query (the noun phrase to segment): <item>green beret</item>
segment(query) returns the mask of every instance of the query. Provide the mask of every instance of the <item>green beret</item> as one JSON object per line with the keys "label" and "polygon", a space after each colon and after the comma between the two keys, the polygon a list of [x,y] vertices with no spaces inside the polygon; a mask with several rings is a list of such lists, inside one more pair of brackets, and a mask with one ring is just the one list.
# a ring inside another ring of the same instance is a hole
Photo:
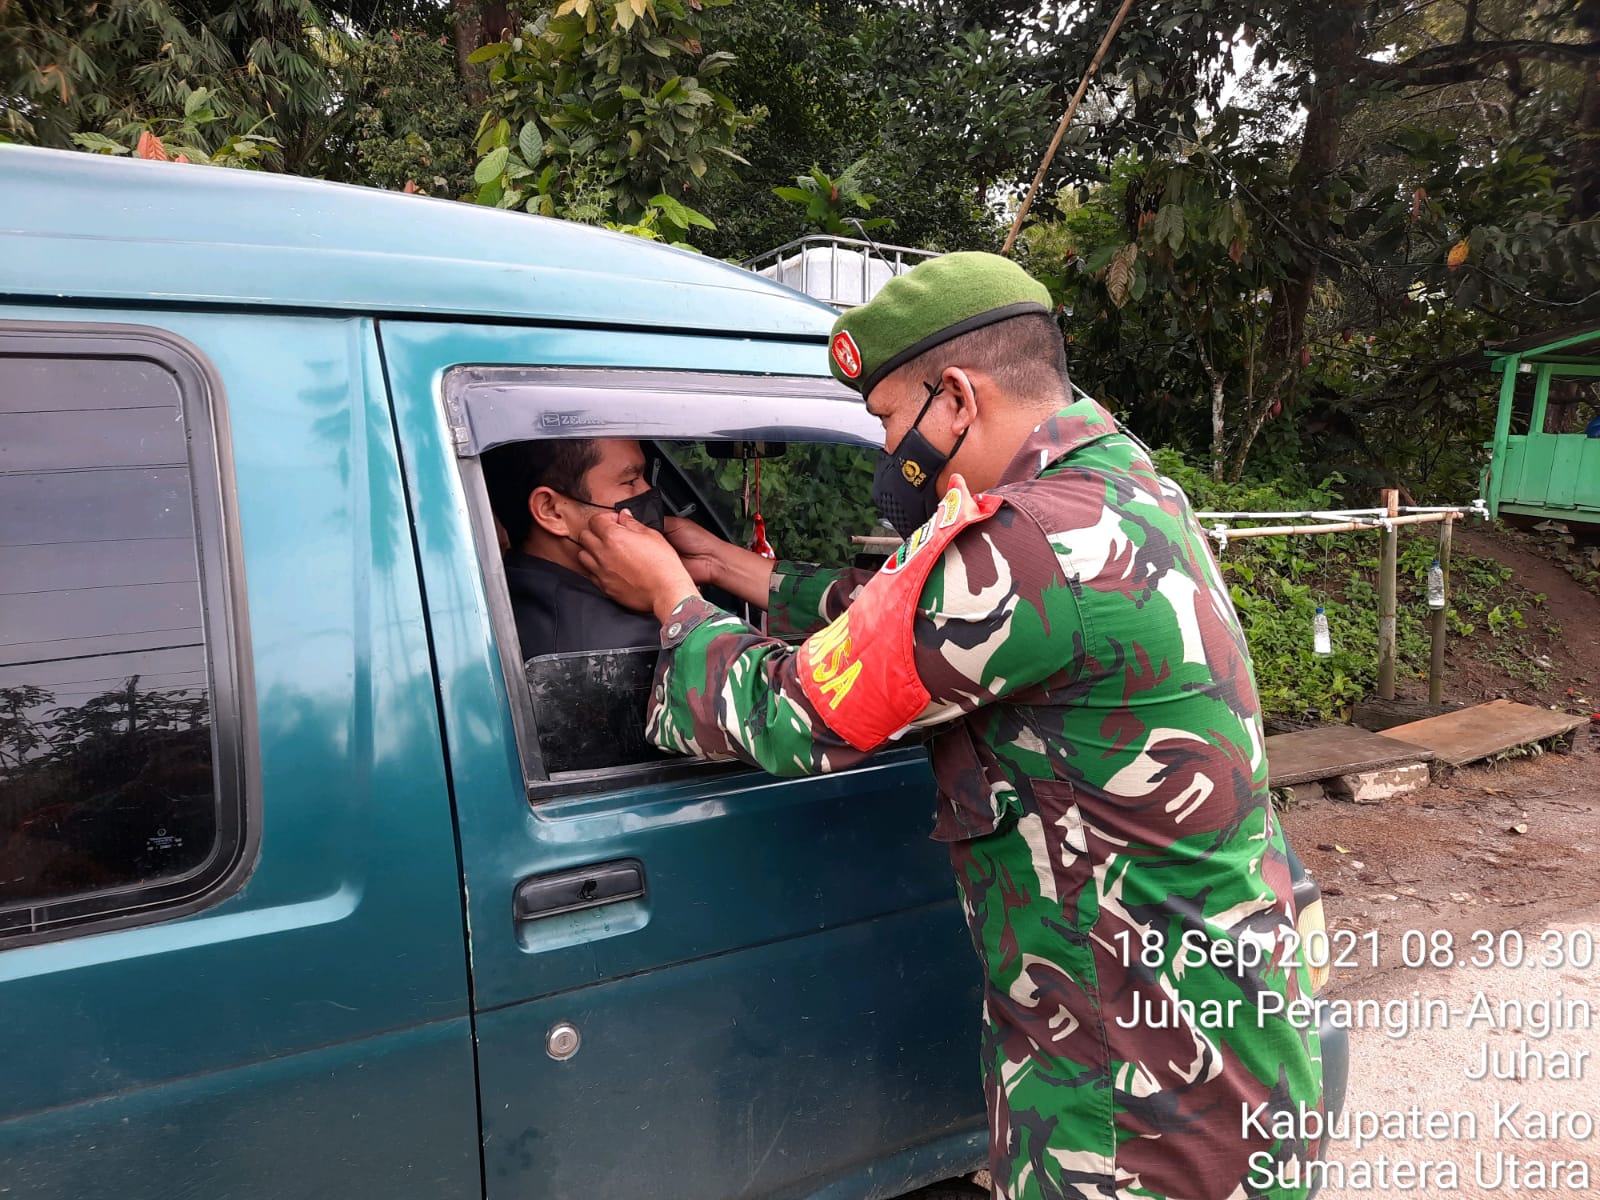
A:
{"label": "green beret", "polygon": [[1010,259],[983,252],[957,252],[924,261],[907,273],[893,278],[867,303],[843,313],[833,325],[829,365],[836,378],[865,396],[893,370],[935,346],[970,331],[1017,315],[1051,312],[1049,291]]}

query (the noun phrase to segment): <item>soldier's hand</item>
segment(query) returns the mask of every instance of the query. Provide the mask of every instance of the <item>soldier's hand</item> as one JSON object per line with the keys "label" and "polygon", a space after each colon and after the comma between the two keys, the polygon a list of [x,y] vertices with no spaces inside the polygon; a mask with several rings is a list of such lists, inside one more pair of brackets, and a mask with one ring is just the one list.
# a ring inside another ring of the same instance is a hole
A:
{"label": "soldier's hand", "polygon": [[697,523],[669,516],[665,522],[665,535],[679,553],[692,578],[698,585],[714,585],[729,592],[757,608],[766,609],[768,602],[774,563],[760,554],[725,541]]}
{"label": "soldier's hand", "polygon": [[650,529],[625,512],[604,511],[596,514],[579,534],[579,564],[615,602],[637,611],[652,612],[663,622],[683,600],[699,594],[694,581],[678,554],[662,535]]}
{"label": "soldier's hand", "polygon": [[682,518],[670,516],[664,520],[665,537],[679,554],[683,564],[696,584],[703,586],[717,583],[723,567],[725,552],[733,547],[696,522]]}

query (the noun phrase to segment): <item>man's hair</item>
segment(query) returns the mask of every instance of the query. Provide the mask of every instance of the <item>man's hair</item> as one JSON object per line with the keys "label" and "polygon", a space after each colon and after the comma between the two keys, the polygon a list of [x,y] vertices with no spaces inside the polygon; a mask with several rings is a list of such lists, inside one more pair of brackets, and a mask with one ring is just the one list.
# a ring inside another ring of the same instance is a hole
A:
{"label": "man's hair", "polygon": [[1027,313],[972,330],[934,347],[896,369],[894,374],[912,382],[935,382],[947,367],[962,367],[982,371],[997,383],[1011,402],[1026,405],[1064,403],[1072,398],[1064,339],[1052,316],[1044,313]]}
{"label": "man's hair", "polygon": [[591,499],[584,477],[600,460],[600,449],[594,439],[565,439],[514,443],[489,449],[481,457],[492,512],[507,532],[511,547],[521,549],[533,526],[527,498],[537,487],[544,486],[583,502]]}

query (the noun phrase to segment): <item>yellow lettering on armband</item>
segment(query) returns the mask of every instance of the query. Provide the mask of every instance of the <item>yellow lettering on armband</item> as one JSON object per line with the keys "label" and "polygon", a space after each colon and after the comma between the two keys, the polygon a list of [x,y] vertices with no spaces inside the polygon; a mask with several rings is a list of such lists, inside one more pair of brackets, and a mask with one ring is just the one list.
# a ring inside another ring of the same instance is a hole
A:
{"label": "yellow lettering on armband", "polygon": [[813,663],[811,677],[821,692],[829,697],[830,708],[836,709],[848,693],[861,672],[861,662],[850,663],[851,649],[847,613],[814,636],[807,648]]}
{"label": "yellow lettering on armband", "polygon": [[863,664],[855,662],[842,673],[826,681],[819,680],[820,688],[823,693],[829,696],[829,709],[836,709],[848,693],[861,672]]}

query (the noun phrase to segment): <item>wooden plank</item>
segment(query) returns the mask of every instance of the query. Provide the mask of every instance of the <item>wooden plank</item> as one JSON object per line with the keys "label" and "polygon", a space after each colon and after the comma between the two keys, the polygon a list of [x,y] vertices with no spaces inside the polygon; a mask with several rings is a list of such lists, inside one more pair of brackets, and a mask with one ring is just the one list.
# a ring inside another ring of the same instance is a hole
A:
{"label": "wooden plank", "polygon": [[1433,752],[1425,748],[1349,725],[1334,725],[1268,737],[1265,741],[1268,761],[1270,786],[1276,787],[1432,760]]}
{"label": "wooden plank", "polygon": [[1515,747],[1542,741],[1569,733],[1587,723],[1585,718],[1504,700],[1497,700],[1454,712],[1394,727],[1387,731],[1387,735],[1432,749],[1440,760],[1454,766],[1460,766]]}

